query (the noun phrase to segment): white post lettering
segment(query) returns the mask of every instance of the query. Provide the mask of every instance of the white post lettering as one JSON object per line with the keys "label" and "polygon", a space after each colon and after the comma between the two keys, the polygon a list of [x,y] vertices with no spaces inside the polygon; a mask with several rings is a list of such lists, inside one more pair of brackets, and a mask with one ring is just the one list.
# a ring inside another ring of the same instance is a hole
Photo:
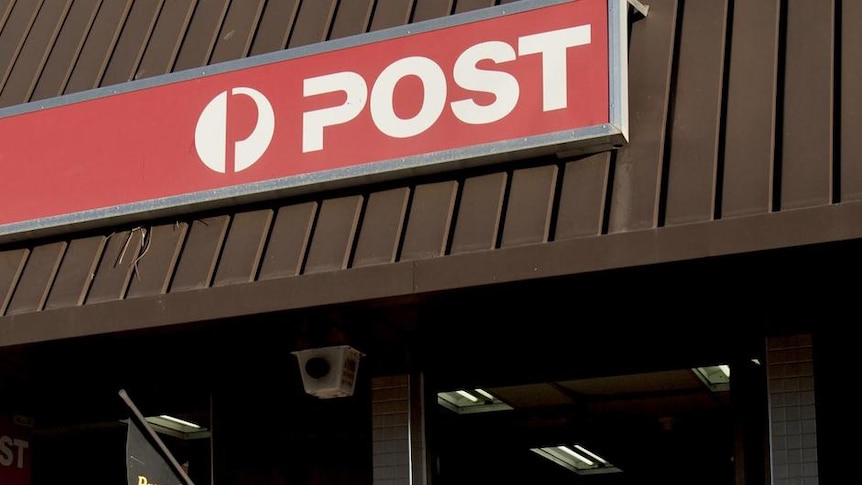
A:
{"label": "white post lettering", "polygon": [[485,124],[497,121],[508,115],[516,106],[520,94],[518,80],[511,74],[506,72],[480,69],[476,65],[482,60],[491,60],[498,64],[516,59],[516,54],[512,46],[504,42],[498,41],[489,41],[472,46],[463,52],[456,61],[453,71],[454,80],[461,87],[469,90],[490,93],[494,95],[496,99],[493,103],[486,105],[480,105],[472,99],[465,99],[452,102],[451,107],[457,118],[466,123],[473,124]]}
{"label": "white post lettering", "polygon": [[[370,106],[373,121],[381,132],[394,138],[406,138],[420,134],[432,126],[437,120],[445,107],[447,92],[446,77],[439,65],[429,58],[414,56],[395,61],[382,71],[372,88]],[[411,118],[403,119],[398,117],[394,110],[394,93],[396,85],[402,78],[410,75],[417,76],[423,84],[423,101],[419,112]]]}
{"label": "white post lettering", "polygon": [[323,150],[323,132],[325,127],[345,123],[355,118],[365,106],[367,99],[367,85],[362,76],[354,72],[347,71],[306,79],[303,85],[305,97],[342,91],[348,96],[343,105],[303,113],[302,148],[303,153]]}
{"label": "white post lettering", "polygon": [[543,76],[543,111],[567,108],[567,67],[566,48],[589,44],[591,40],[591,26],[588,24],[574,27],[520,37],[519,42],[519,55],[542,54]]}
{"label": "white post lettering", "polygon": [[0,466],[5,466],[7,467],[11,465],[14,457],[11,447],[13,442],[11,437],[7,436],[0,436]]}
{"label": "white post lettering", "polygon": [[18,453],[17,454],[18,457],[17,462],[17,468],[21,469],[24,468],[24,450],[29,448],[29,442],[19,439],[15,439],[13,443],[17,448]]}

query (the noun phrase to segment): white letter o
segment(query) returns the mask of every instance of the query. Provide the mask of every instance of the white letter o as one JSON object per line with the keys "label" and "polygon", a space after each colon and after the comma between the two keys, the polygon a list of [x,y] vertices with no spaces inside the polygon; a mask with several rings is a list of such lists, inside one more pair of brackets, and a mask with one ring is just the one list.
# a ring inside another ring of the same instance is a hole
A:
{"label": "white letter o", "polygon": [[[424,132],[436,122],[445,107],[447,92],[446,78],[441,68],[432,60],[424,57],[414,56],[401,59],[393,63],[383,70],[373,86],[370,99],[370,108],[373,121],[381,132],[394,138],[408,138]],[[398,117],[394,110],[393,102],[395,86],[403,78],[410,75],[416,75],[422,83],[424,95],[422,105],[418,113],[411,118],[405,119]]]}

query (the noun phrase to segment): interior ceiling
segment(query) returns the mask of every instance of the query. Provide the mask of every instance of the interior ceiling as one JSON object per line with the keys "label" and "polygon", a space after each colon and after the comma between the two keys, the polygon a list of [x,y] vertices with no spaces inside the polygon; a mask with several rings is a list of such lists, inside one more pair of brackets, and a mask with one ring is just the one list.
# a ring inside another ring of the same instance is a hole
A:
{"label": "interior ceiling", "polygon": [[487,389],[494,395],[515,408],[566,406],[581,406],[596,412],[624,412],[660,418],[674,412],[684,412],[696,409],[714,409],[727,404],[727,392],[716,392],[708,388],[690,368],[667,371],[554,382],[536,383]]}
{"label": "interior ceiling", "polygon": [[[550,382],[533,382],[510,386],[484,388],[513,409],[484,412],[456,413],[442,406],[437,407],[435,431],[443,445],[440,465],[468,475],[478,468],[488,481],[529,476],[544,483],[564,483],[585,481],[620,484],[653,483],[661,477],[690,474],[692,470],[712,469],[714,483],[727,483],[733,456],[730,396],[728,388],[717,391],[710,389],[689,368],[664,371]],[[529,449],[543,447],[583,445],[623,472],[612,478],[603,474],[577,476],[550,463],[535,459]],[[496,464],[506,462],[511,475],[500,471]],[[471,483],[465,477],[455,483]]]}

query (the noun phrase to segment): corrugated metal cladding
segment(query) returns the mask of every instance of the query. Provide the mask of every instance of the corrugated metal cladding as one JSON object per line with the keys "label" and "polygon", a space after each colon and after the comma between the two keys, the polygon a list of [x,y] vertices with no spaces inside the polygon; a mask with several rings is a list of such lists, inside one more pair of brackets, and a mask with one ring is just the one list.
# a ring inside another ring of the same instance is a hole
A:
{"label": "corrugated metal cladding", "polygon": [[[7,345],[54,338],[360,300],[425,294],[435,291],[849,239],[862,237],[862,62],[857,50],[862,43],[862,2],[833,0],[647,0],[648,16],[632,22],[630,45],[631,144],[620,150],[585,157],[526,160],[488,168],[290,199],[266,206],[249,207],[0,247],[0,343]],[[7,106],[492,6],[493,0],[0,0],[0,105]]]}

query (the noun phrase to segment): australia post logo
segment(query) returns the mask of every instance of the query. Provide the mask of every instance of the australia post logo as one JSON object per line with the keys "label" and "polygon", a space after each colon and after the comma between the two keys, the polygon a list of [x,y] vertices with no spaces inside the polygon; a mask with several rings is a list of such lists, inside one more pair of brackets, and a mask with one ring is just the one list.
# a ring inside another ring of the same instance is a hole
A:
{"label": "australia post logo", "polygon": [[527,0],[448,18],[212,66],[212,73],[176,73],[146,86],[10,116],[0,115],[0,163],[11,169],[0,180],[0,235],[31,223],[42,228],[47,222],[66,227],[75,222],[160,210],[249,197],[281,196],[298,187],[349,183],[510,159],[593,145],[607,146],[625,141],[611,114],[616,93],[610,82],[623,68],[611,69],[612,45],[625,45],[624,28],[614,28],[620,38],[610,42],[612,11],[626,9],[626,0]]}
{"label": "australia post logo", "polygon": [[[238,172],[248,168],[259,160],[270,144],[275,126],[273,108],[265,96],[252,88],[238,87],[220,93],[208,103],[198,120],[195,130],[195,148],[202,162],[213,171],[223,173],[229,171],[228,163],[229,158],[233,158],[233,170]],[[229,148],[227,144],[227,108],[229,96],[245,96],[253,100],[257,115],[257,120],[250,135],[244,139],[236,142]]]}

